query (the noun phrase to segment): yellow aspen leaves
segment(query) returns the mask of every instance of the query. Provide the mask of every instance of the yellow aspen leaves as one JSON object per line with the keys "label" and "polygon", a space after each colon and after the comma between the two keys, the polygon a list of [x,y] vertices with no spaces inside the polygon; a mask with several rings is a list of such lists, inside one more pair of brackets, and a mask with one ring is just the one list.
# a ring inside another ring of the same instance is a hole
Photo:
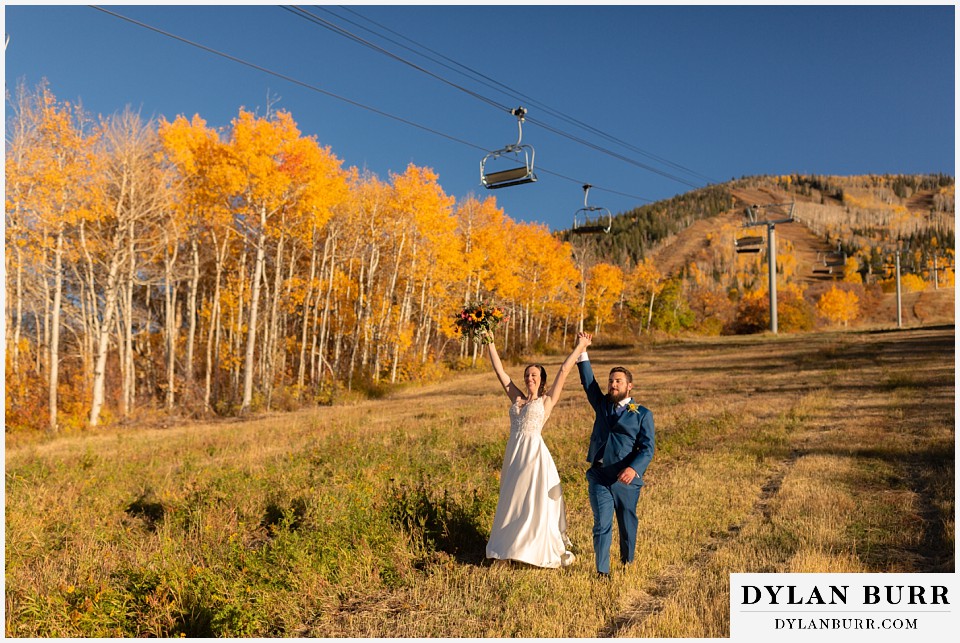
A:
{"label": "yellow aspen leaves", "polygon": [[860,313],[859,299],[855,293],[832,286],[830,290],[821,295],[816,304],[816,310],[821,317],[834,324],[841,324],[845,327],[852,321],[858,317]]}

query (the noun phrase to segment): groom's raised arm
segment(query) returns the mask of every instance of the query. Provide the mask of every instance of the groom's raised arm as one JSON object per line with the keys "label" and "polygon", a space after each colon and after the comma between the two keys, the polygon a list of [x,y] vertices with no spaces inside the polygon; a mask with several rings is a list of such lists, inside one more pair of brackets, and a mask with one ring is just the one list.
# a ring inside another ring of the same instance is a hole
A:
{"label": "groom's raised arm", "polygon": [[578,358],[577,365],[582,386],[591,405],[596,409],[603,398],[603,394],[598,383],[597,384],[586,350]]}

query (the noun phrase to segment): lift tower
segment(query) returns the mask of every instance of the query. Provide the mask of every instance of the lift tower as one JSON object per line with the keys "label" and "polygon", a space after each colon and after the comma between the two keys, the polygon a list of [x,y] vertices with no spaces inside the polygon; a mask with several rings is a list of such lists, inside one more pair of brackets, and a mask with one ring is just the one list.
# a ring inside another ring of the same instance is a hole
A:
{"label": "lift tower", "polygon": [[[776,256],[776,246],[775,225],[793,222],[794,202],[785,204],[750,205],[744,210],[748,221],[742,225],[746,227],[767,226],[767,249],[769,284],[770,312],[770,329],[775,335],[778,331],[777,310]],[[757,237],[747,237],[738,244],[735,240],[737,252],[759,252]],[[789,205],[789,210],[785,218],[777,219],[769,219],[761,216],[761,209],[766,208],[783,208]],[[750,242],[744,243],[747,239]]]}

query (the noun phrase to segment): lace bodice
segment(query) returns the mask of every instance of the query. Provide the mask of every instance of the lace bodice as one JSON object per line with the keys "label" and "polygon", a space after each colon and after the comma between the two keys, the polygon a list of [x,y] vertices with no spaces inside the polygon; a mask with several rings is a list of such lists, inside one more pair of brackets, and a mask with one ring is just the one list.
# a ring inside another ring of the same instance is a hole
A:
{"label": "lace bodice", "polygon": [[540,435],[545,419],[545,410],[542,396],[532,401],[525,403],[520,399],[512,405],[510,409],[511,429],[511,434]]}

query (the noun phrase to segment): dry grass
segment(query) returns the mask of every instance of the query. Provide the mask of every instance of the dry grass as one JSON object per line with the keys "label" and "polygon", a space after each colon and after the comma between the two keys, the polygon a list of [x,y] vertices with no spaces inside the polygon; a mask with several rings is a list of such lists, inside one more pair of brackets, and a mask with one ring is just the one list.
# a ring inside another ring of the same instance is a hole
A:
{"label": "dry grass", "polygon": [[[429,387],[399,391],[387,399],[234,423],[183,426],[164,430],[117,430],[6,449],[6,635],[11,636],[139,636],[534,637],[725,637],[729,632],[728,587],[730,572],[841,572],[954,571],[954,329],[950,327],[892,332],[837,333],[662,342],[636,347],[591,350],[597,368],[622,363],[633,370],[640,399],[655,412],[658,446],[641,500],[637,561],[606,584],[593,579],[590,513],[582,462],[592,420],[574,375],[544,434],[563,477],[571,536],[580,558],[571,570],[545,570],[483,561],[483,548],[496,502],[498,475],[507,425],[505,400],[487,371],[464,372]],[[548,371],[556,371],[557,357],[547,359]]]}

